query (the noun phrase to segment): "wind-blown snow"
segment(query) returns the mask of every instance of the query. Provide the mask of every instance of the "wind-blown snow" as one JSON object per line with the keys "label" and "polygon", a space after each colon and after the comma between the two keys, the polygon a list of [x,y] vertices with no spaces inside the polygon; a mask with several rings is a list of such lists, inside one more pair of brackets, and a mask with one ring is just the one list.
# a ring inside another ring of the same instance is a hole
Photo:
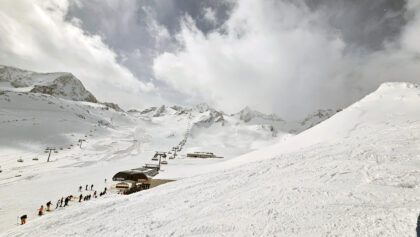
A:
{"label": "wind-blown snow", "polygon": [[300,134],[272,146],[214,165],[212,172],[163,185],[153,189],[128,196],[111,196],[57,212],[29,222],[24,226],[5,232],[6,236],[177,236],[194,235],[217,236],[414,236],[420,200],[420,109],[420,89],[418,85],[405,83],[388,83],[382,85],[377,91],[318,125]]}

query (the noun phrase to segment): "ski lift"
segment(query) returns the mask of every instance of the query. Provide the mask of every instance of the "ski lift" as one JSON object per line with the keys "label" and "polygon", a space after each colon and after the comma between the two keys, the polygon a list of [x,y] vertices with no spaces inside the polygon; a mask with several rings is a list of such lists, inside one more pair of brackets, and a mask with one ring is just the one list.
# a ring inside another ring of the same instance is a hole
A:
{"label": "ski lift", "polygon": [[158,153],[155,153],[154,157],[151,159],[154,161],[160,160],[158,158]]}

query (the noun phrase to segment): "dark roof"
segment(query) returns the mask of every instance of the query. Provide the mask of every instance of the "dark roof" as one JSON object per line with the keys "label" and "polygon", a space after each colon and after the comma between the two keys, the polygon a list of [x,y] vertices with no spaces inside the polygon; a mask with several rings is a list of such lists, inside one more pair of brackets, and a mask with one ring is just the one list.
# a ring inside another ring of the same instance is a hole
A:
{"label": "dark roof", "polygon": [[147,176],[147,175],[140,171],[130,170],[126,170],[128,171],[123,171],[119,172],[113,176],[112,180],[115,181],[128,180],[137,181],[140,179],[148,180],[149,179]]}

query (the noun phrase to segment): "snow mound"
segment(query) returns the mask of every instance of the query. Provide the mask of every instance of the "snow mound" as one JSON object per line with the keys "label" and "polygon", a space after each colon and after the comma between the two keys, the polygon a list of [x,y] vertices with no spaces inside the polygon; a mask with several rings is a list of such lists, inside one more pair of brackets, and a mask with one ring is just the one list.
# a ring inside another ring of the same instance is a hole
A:
{"label": "snow mound", "polygon": [[396,83],[383,85],[375,92],[316,126],[289,139],[267,148],[247,154],[215,167],[214,172],[163,185],[156,188],[129,196],[113,196],[74,208],[69,208],[57,213],[37,219],[6,233],[7,236],[72,236],[77,235],[100,236],[108,235],[141,236],[183,236],[194,235],[217,236],[399,236],[414,235],[420,199],[420,147],[418,143],[420,136],[420,90],[417,85]]}
{"label": "snow mound", "polygon": [[47,94],[66,99],[77,101],[97,102],[96,98],[91,94],[75,76],[70,73],[64,73],[60,72],[56,73],[38,73],[24,70],[12,67],[0,66],[0,82],[8,82],[12,88],[27,88],[28,92]]}

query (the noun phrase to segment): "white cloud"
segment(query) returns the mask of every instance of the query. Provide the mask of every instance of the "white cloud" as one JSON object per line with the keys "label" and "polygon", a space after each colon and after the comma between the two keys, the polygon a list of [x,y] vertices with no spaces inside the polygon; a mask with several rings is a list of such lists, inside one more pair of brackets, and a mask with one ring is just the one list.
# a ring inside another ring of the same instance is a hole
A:
{"label": "white cloud", "polygon": [[209,8],[204,8],[203,13],[204,11],[203,15],[204,19],[205,19],[209,22],[213,24],[216,24],[217,22],[216,14],[214,10],[212,8],[208,7]]}
{"label": "white cloud", "polygon": [[53,0],[19,1],[0,1],[0,64],[14,66],[31,70],[46,72],[59,71],[69,71],[82,80],[86,87],[94,93],[100,100],[116,102],[126,107],[141,105],[146,97],[151,96],[144,93],[154,90],[154,84],[139,82],[128,69],[120,65],[116,60],[117,54],[105,44],[100,36],[87,34],[80,27],[82,23],[77,19],[65,20],[69,5],[69,1]]}
{"label": "white cloud", "polygon": [[[194,20],[189,17],[184,18],[181,32],[176,36],[182,46],[178,51],[162,53],[154,62],[154,70],[156,78],[169,84],[179,91],[198,99],[203,99],[209,103],[233,113],[246,105],[267,112],[276,112],[286,118],[295,118],[303,116],[315,109],[345,106],[373,90],[383,81],[409,81],[420,82],[419,61],[413,54],[418,47],[419,26],[416,22],[408,26],[401,39],[402,45],[398,42],[389,45],[379,52],[348,52],[345,42],[341,38],[339,32],[326,27],[323,16],[309,9],[304,5],[287,1],[269,1],[241,0],[226,23],[222,26],[222,30],[212,32],[206,35],[196,28]],[[419,17],[418,5],[412,4],[411,9]]]}

